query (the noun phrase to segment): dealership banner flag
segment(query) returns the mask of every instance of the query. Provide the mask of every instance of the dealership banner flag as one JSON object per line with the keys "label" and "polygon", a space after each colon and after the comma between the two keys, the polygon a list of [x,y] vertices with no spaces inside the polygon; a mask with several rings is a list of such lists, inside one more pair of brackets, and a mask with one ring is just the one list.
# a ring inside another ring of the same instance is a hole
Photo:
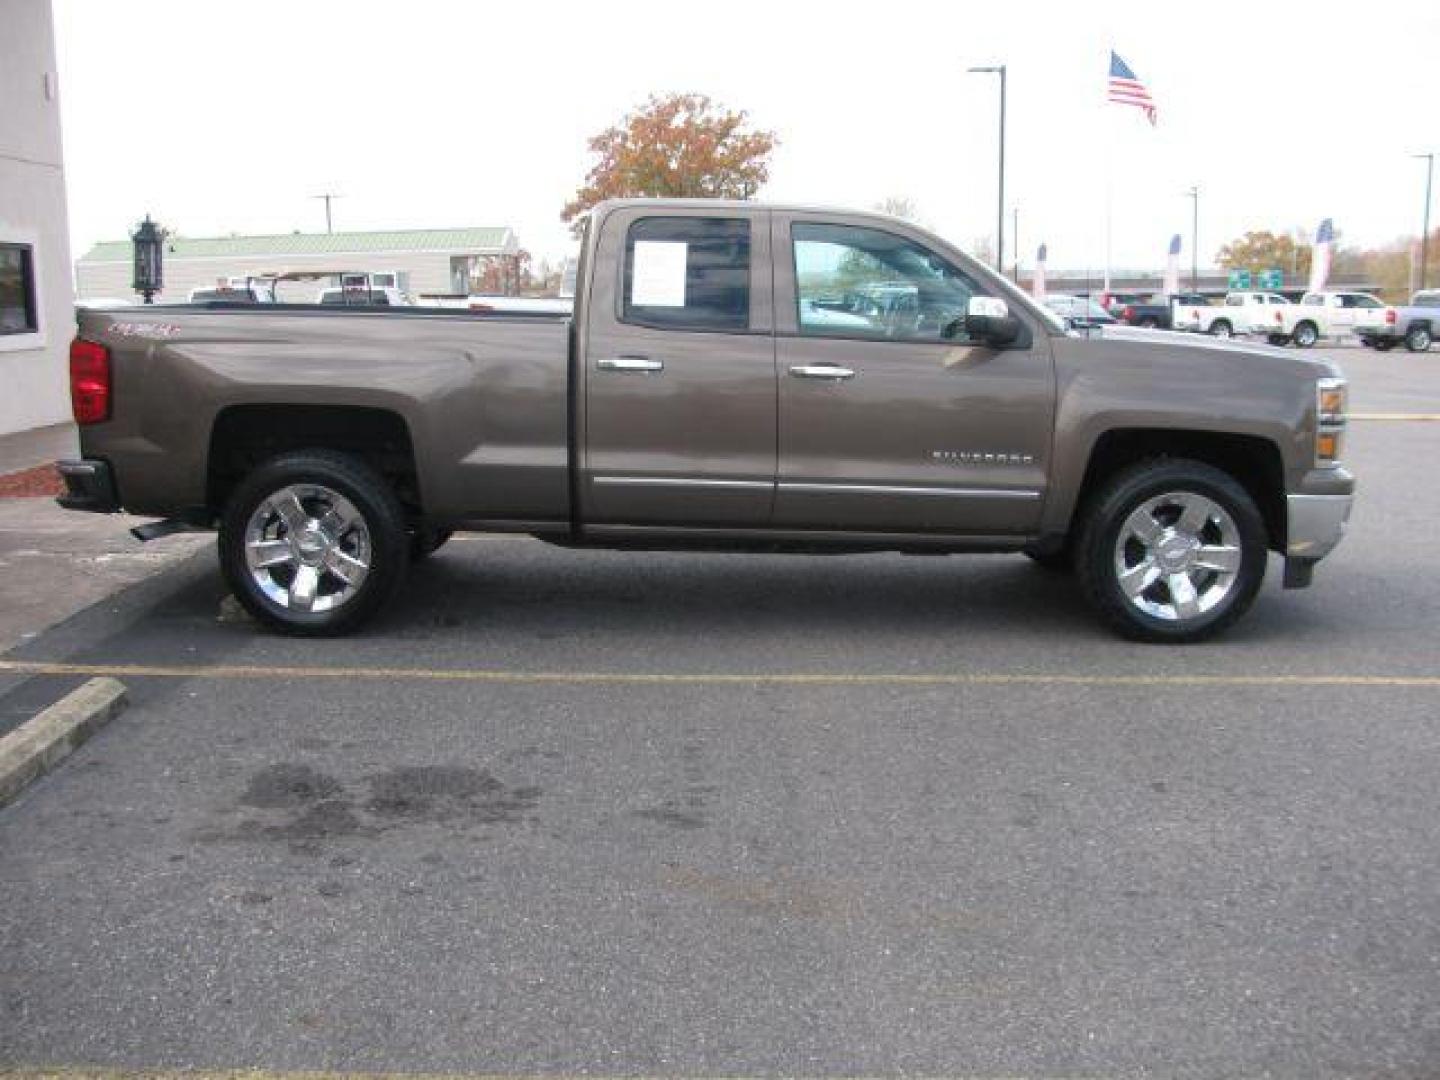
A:
{"label": "dealership banner flag", "polygon": [[1038,247],[1032,285],[1032,295],[1037,302],[1043,302],[1046,295],[1046,264],[1048,253],[1048,246],[1043,243]]}
{"label": "dealership banner flag", "polygon": [[1321,223],[1317,231],[1312,253],[1311,275],[1308,290],[1313,292],[1325,287],[1331,267],[1334,239],[1333,219],[1327,217]]}
{"label": "dealership banner flag", "polygon": [[1179,292],[1179,256],[1181,249],[1181,237],[1178,233],[1173,235],[1169,245],[1168,256],[1164,278],[1163,293],[1168,296],[1172,296]]}

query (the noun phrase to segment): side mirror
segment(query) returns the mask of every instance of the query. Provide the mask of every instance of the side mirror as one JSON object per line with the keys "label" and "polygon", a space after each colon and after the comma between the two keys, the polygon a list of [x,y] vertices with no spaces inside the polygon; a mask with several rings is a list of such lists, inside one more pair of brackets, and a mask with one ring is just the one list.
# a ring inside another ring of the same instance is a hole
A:
{"label": "side mirror", "polygon": [[969,300],[965,322],[965,329],[968,336],[974,341],[995,347],[1004,347],[1016,342],[1021,332],[1021,325],[1018,319],[1009,312],[1008,306],[1004,300],[991,297],[973,297]]}

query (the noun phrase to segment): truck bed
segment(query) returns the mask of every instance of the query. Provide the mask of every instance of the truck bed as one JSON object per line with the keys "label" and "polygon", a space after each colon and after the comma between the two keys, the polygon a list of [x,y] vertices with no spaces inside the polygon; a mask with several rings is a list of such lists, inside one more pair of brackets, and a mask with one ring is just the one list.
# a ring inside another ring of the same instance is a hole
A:
{"label": "truck bed", "polygon": [[362,409],[387,418],[412,445],[426,510],[441,522],[482,518],[558,524],[569,520],[568,462],[570,317],[560,315],[467,312],[450,309],[208,303],[85,310],[79,313],[80,336],[111,350],[116,408],[112,421],[83,429],[84,453],[110,461],[124,484],[119,496],[129,512],[170,515],[178,504],[199,507],[210,501],[207,486],[215,482],[211,432],[226,431],[237,417],[259,418],[274,446],[305,434],[305,425],[325,425],[325,411]]}

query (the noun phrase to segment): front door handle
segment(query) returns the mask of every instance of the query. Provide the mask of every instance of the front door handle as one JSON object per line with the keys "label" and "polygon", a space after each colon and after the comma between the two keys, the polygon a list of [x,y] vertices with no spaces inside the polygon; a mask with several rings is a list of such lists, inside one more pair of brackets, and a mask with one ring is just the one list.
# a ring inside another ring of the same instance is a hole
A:
{"label": "front door handle", "polygon": [[597,361],[597,368],[601,370],[643,374],[663,371],[664,367],[663,361],[641,356],[628,355],[612,358],[603,358]]}
{"label": "front door handle", "polygon": [[854,370],[833,364],[815,364],[813,365],[798,365],[789,367],[789,372],[793,377],[837,381],[841,381],[853,378],[855,374]]}

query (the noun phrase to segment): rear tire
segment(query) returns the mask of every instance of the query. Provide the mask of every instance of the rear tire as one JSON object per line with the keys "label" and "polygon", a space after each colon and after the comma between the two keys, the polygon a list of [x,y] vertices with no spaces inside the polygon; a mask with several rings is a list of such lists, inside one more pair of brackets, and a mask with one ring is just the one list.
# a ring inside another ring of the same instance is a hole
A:
{"label": "rear tire", "polygon": [[1222,319],[1214,322],[1210,329],[1210,333],[1217,338],[1229,339],[1234,336],[1233,328],[1230,322]]}
{"label": "rear tire", "polygon": [[231,495],[219,525],[219,551],[222,573],[238,601],[261,623],[282,633],[305,636],[341,635],[355,629],[378,610],[401,585],[408,563],[408,544],[404,512],[392,488],[381,475],[360,459],[332,451],[314,450],[282,454],[262,464],[243,479]]}
{"label": "rear tire", "polygon": [[1157,459],[1132,465],[1107,481],[1097,494],[1084,521],[1074,562],[1082,591],[1104,623],[1121,635],[1137,641],[1180,644],[1199,641],[1224,631],[1248,610],[1263,580],[1267,556],[1267,535],[1259,510],[1245,489],[1231,475],[1204,463],[1182,459]]}
{"label": "rear tire", "polygon": [[1405,344],[1407,349],[1412,352],[1425,352],[1430,349],[1433,339],[1430,329],[1425,326],[1415,326],[1408,331],[1405,337]]}
{"label": "rear tire", "polygon": [[1310,348],[1315,345],[1319,337],[1318,327],[1313,323],[1306,321],[1296,325],[1292,336],[1292,340],[1297,348]]}

